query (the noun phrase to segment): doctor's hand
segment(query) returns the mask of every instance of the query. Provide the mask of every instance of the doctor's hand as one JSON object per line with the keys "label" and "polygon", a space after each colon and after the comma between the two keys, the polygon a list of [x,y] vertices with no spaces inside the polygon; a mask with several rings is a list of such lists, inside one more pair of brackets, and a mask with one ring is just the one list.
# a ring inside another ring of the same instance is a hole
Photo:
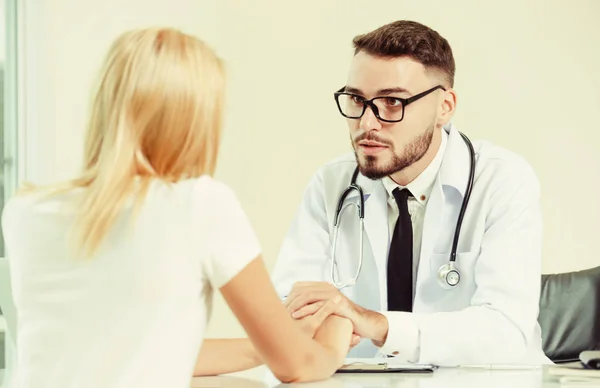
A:
{"label": "doctor's hand", "polygon": [[354,328],[355,338],[368,338],[377,343],[384,343],[387,336],[388,328],[388,323],[387,318],[380,313],[365,309],[351,301],[336,288],[328,282],[297,282],[293,287],[285,302],[285,306],[293,318],[298,319],[305,319],[315,314],[319,314],[321,309],[326,308],[325,313],[338,315],[346,318],[352,321]]}
{"label": "doctor's hand", "polygon": [[321,309],[326,308],[328,313],[348,317],[352,312],[356,305],[352,302],[336,288],[332,285],[326,282],[298,282],[293,285],[292,289],[284,303],[289,313],[296,319],[301,319],[318,313]]}
{"label": "doctor's hand", "polygon": [[[313,304],[319,308],[313,313],[315,314],[308,315],[298,319],[296,321],[304,332],[312,337],[314,337],[325,321],[329,317],[334,313],[336,305],[331,301],[321,301]],[[353,333],[349,346],[349,350],[356,346],[360,342],[361,338],[357,335]]]}
{"label": "doctor's hand", "polygon": [[296,320],[299,325],[304,332],[313,338],[319,328],[323,323],[325,319],[334,313],[336,307],[334,302],[328,301],[321,301],[317,303],[319,307],[313,314],[308,315],[308,314],[301,317]]}

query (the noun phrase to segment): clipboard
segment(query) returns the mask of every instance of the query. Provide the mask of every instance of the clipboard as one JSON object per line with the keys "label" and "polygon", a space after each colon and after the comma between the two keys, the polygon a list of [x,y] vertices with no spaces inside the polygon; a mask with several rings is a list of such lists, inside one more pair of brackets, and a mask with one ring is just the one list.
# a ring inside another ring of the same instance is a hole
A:
{"label": "clipboard", "polygon": [[370,362],[364,362],[359,361],[355,362],[350,362],[345,364],[336,371],[336,373],[423,373],[427,374],[432,373],[437,369],[437,366],[430,364],[420,364],[388,362],[384,361]]}

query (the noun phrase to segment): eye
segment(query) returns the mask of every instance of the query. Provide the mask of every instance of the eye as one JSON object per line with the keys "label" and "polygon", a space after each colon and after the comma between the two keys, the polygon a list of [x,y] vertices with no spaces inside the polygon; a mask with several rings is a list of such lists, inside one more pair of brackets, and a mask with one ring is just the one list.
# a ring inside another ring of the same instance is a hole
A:
{"label": "eye", "polygon": [[362,104],[364,100],[365,99],[359,96],[353,95],[350,97],[353,102],[357,104]]}
{"label": "eye", "polygon": [[401,102],[399,99],[390,97],[385,99],[385,104],[390,107],[397,107],[401,106]]}

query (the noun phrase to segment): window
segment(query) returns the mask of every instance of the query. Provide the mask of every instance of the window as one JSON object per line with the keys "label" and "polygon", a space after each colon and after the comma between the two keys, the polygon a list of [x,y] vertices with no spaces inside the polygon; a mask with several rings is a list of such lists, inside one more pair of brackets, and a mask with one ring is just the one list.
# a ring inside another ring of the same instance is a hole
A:
{"label": "window", "polygon": [[[4,207],[5,201],[14,194],[17,183],[17,66],[17,0],[0,0],[0,144],[0,160],[2,164],[0,171],[0,210]],[[5,322],[0,308],[0,370],[5,367]],[[0,233],[0,257],[4,257],[5,250],[3,237]]]}
{"label": "window", "polygon": [[[0,208],[3,208],[5,201],[14,194],[17,183],[17,160],[16,156],[17,148],[17,92],[16,11],[16,0],[0,0],[0,144],[0,160],[2,164],[0,171],[0,184],[2,188],[0,192]],[[4,257],[5,252],[3,239],[0,235],[0,257]]]}
{"label": "window", "polygon": [[[6,23],[4,22],[7,18],[6,5],[6,0],[1,0],[0,7],[0,140],[2,144],[0,147],[0,160],[4,161],[4,128],[6,127],[4,110],[5,112],[6,88],[4,87],[5,79],[6,43],[7,38]],[[4,177],[4,171],[0,171],[1,174],[0,183],[4,189],[0,191],[0,206],[4,206],[5,201],[4,184],[3,185]],[[0,241],[0,257],[4,256],[4,242],[2,238]]]}

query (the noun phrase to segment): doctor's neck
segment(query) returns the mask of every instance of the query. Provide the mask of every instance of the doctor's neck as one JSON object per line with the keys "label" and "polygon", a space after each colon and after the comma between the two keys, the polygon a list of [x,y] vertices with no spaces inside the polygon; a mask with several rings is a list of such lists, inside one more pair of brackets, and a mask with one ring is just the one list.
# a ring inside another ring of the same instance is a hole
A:
{"label": "doctor's neck", "polygon": [[441,145],[441,128],[436,128],[432,136],[431,142],[427,150],[423,153],[419,159],[407,167],[388,176],[396,183],[401,186],[406,186],[418,177],[433,161]]}

